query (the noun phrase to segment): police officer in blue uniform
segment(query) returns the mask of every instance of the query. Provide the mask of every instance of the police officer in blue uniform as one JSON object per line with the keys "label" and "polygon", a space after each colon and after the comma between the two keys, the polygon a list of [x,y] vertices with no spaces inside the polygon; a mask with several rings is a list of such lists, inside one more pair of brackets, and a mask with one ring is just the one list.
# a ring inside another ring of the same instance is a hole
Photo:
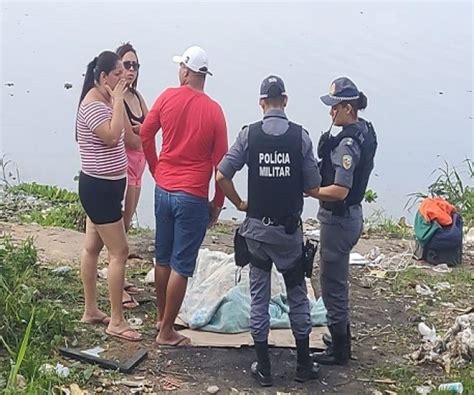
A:
{"label": "police officer in blue uniform", "polygon": [[377,146],[377,138],[372,124],[358,116],[359,111],[367,107],[367,98],[349,78],[341,77],[332,82],[329,94],[321,97],[322,102],[331,108],[332,125],[342,126],[341,132],[333,137],[329,131],[322,135],[318,147],[318,155],[321,160],[319,164],[322,178],[321,187],[316,195],[312,195],[320,200],[318,219],[321,225],[320,236],[320,280],[322,297],[327,310],[327,319],[331,337],[323,339],[329,346],[324,353],[313,354],[313,360],[321,364],[334,365],[347,365],[351,352],[351,341],[349,307],[349,289],[348,284],[350,252],[360,238],[363,226],[363,217],[361,203],[364,197],[370,175],[374,165],[374,158]]}
{"label": "police officer in blue uniform", "polygon": [[[258,360],[251,366],[251,372],[262,386],[272,386],[271,366],[268,348],[268,337],[270,325],[269,306],[271,295],[271,271],[273,264],[283,275],[286,286],[290,321],[297,348],[297,366],[295,380],[302,382],[318,377],[319,366],[311,360],[309,349],[309,337],[312,328],[309,303],[302,261],[302,249],[303,237],[300,218],[303,207],[303,193],[316,194],[319,188],[321,178],[313,152],[312,141],[303,127],[288,120],[284,110],[288,99],[282,79],[272,75],[263,80],[260,91],[260,102],[264,115],[262,120],[244,127],[240,132],[235,142],[218,167],[217,180],[228,199],[241,211],[246,211],[247,215],[236,236],[243,239],[249,256],[250,266],[251,314],[250,320],[251,330]],[[235,189],[232,178],[246,163],[248,167],[248,202],[242,200]]]}

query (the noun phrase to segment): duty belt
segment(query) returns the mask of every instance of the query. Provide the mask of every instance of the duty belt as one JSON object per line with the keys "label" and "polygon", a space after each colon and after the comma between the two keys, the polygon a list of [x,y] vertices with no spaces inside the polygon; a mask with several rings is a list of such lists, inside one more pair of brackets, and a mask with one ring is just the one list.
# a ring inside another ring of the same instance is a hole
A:
{"label": "duty belt", "polygon": [[250,216],[250,217],[261,221],[264,226],[279,226],[281,225],[285,227],[285,232],[288,234],[293,234],[296,232],[297,228],[301,226],[302,222],[300,216],[296,214],[284,217],[257,216]]}
{"label": "duty belt", "polygon": [[334,216],[338,216],[343,217],[349,214],[349,211],[351,207],[359,205],[361,203],[351,204],[353,205],[348,205],[344,202],[321,202],[321,207],[331,212]]}

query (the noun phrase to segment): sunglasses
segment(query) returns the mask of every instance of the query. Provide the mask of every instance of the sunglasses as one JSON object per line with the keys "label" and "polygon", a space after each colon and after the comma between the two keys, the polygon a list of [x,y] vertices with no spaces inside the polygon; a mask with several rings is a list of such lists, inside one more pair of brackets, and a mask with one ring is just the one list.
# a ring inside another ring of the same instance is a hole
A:
{"label": "sunglasses", "polygon": [[140,64],[138,62],[132,61],[124,61],[123,63],[123,67],[127,70],[133,68],[133,70],[138,71],[139,67],[140,69]]}

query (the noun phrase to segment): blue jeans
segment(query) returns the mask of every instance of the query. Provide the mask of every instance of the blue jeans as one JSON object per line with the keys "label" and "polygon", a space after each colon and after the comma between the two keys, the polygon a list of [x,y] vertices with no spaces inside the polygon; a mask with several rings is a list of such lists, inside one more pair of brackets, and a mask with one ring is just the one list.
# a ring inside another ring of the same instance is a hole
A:
{"label": "blue jeans", "polygon": [[199,197],[183,192],[169,192],[164,190],[158,186],[155,187],[155,218],[156,222],[155,249],[156,264],[162,266],[170,266],[172,270],[185,277],[192,277],[195,269],[198,252],[204,238],[209,221],[209,201],[205,198]]}

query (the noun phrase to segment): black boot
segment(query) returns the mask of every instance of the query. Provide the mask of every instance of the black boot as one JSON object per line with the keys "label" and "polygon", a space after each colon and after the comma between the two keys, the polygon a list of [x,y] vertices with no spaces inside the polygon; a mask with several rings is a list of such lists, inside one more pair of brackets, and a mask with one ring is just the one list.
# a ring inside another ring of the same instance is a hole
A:
{"label": "black boot", "polygon": [[264,387],[272,386],[273,382],[271,374],[271,367],[267,341],[263,342],[259,342],[255,341],[255,348],[257,356],[257,361],[251,364],[251,371],[252,375],[256,378],[260,385]]}
{"label": "black boot", "polygon": [[320,366],[316,363],[314,363],[310,355],[309,342],[309,337],[302,339],[296,339],[297,355],[297,368],[295,377],[295,381],[303,383],[309,380],[317,379],[319,376]]}
{"label": "black boot", "polygon": [[350,340],[348,332],[348,328],[346,324],[337,324],[329,326],[329,329],[331,333],[332,341],[332,345],[325,351],[321,353],[314,353],[312,356],[313,360],[321,364],[330,365],[347,365],[349,359],[350,351]]}
{"label": "black boot", "polygon": [[[327,347],[326,353],[332,353],[332,338],[330,334],[325,334],[321,337],[323,342]],[[349,358],[352,359],[351,340],[352,340],[350,324],[347,324],[347,328],[348,340],[347,339],[348,352]]]}

